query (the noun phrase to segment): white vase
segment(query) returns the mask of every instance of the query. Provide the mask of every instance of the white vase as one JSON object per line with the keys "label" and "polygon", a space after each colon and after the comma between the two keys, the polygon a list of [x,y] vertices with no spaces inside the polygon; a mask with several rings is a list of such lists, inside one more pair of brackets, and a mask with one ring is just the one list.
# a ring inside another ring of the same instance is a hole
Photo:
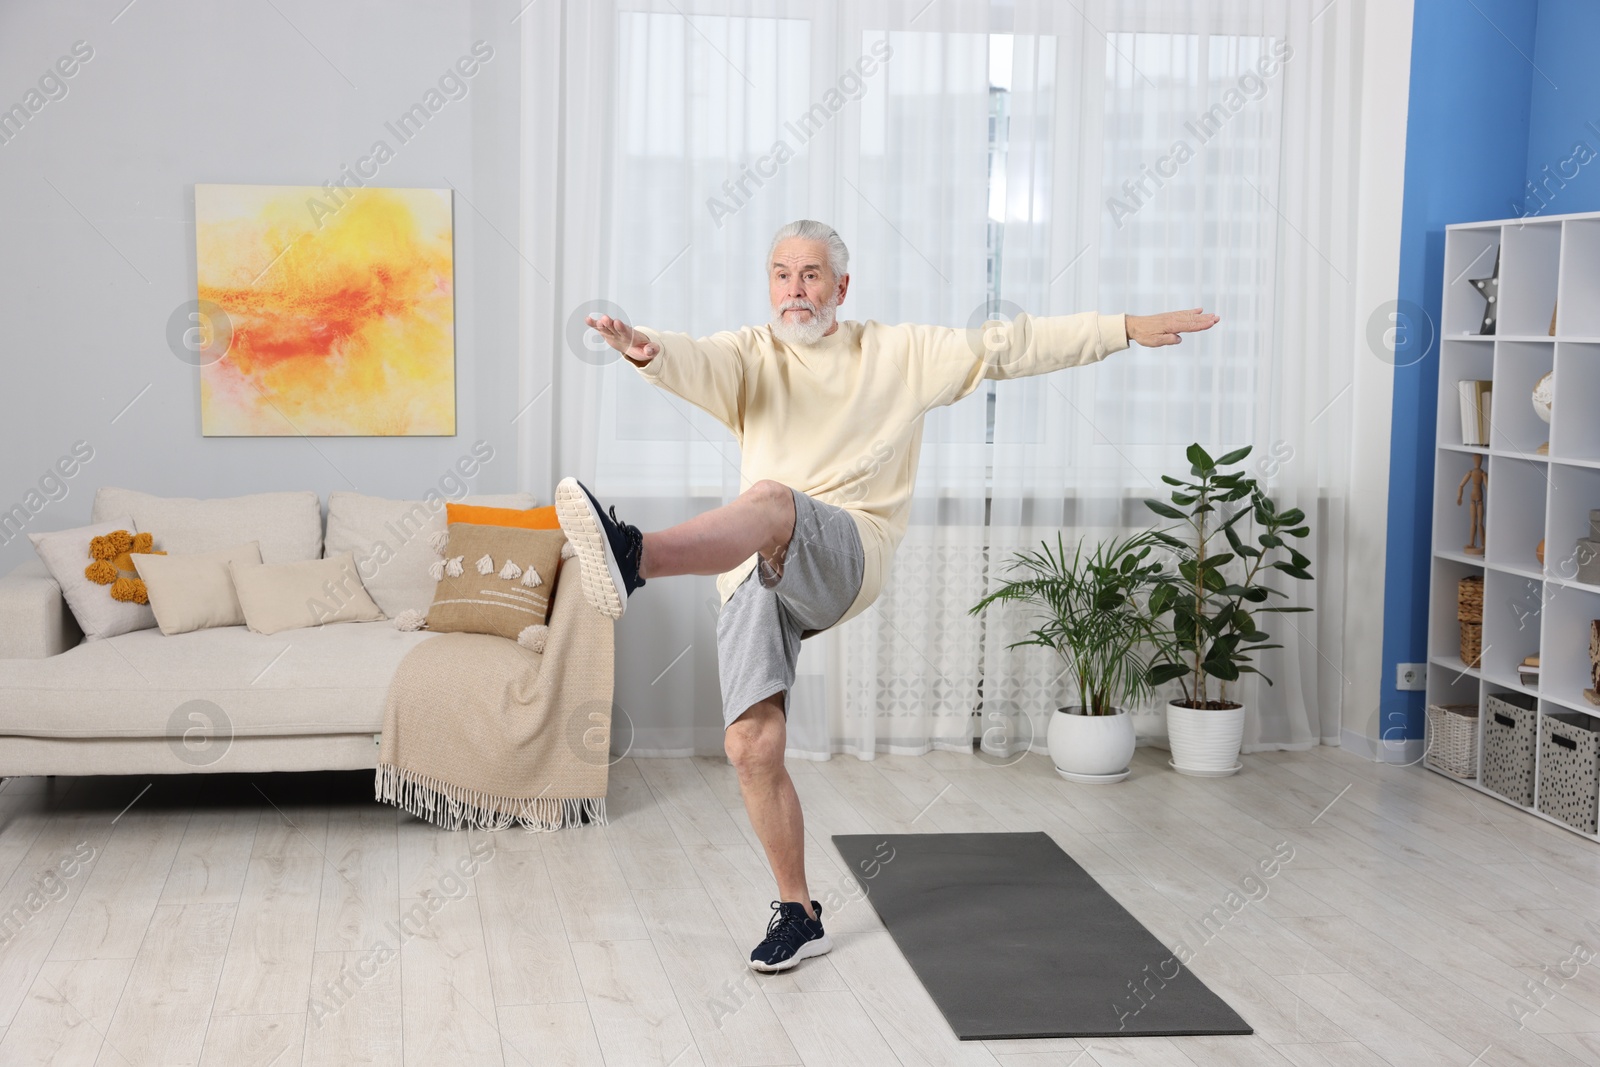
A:
{"label": "white vase", "polygon": [[1182,773],[1200,776],[1228,776],[1240,769],[1238,757],[1241,748],[1245,711],[1244,705],[1222,709],[1189,708],[1170,701],[1167,706],[1167,724],[1174,769]]}
{"label": "white vase", "polygon": [[1048,749],[1059,774],[1068,780],[1092,784],[1119,781],[1127,777],[1131,758],[1135,748],[1135,733],[1131,717],[1120,708],[1109,715],[1088,715],[1083,707],[1057,708],[1050,720],[1047,737]]}

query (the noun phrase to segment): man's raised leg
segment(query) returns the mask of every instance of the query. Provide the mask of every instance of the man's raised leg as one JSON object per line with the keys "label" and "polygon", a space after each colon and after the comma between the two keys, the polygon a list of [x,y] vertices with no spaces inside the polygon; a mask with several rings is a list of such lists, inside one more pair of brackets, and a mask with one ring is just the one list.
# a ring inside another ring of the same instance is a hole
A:
{"label": "man's raised leg", "polygon": [[682,574],[718,574],[732,569],[754,553],[759,553],[779,572],[795,523],[794,492],[777,481],[758,481],[734,501],[668,529],[647,534],[617,519],[613,507],[608,515],[594,496],[575,479],[566,478],[557,486],[556,505],[559,521],[582,564],[584,594],[596,610],[612,618],[620,617],[632,592],[651,578]]}
{"label": "man's raised leg", "polygon": [[776,481],[759,480],[732,502],[661,531],[644,534],[640,574],[646,578],[685,574],[720,574],[737,566],[756,551],[781,568],[781,557],[792,536],[796,517],[792,490]]}

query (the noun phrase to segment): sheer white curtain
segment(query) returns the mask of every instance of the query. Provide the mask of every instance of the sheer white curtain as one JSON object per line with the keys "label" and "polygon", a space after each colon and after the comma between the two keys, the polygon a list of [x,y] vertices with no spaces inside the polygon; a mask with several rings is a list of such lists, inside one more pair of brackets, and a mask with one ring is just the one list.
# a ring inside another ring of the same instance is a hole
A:
{"label": "sheer white curtain", "polygon": [[[553,475],[578,473],[642,527],[661,526],[731,499],[740,491],[736,443],[711,417],[646,385],[630,367],[585,344],[578,320],[600,300],[632,322],[702,334],[768,317],[763,258],[777,225],[803,216],[832,222],[850,245],[852,285],[842,317],[966,326],[1017,307],[1036,313],[1150,311],[1205,304],[1225,317],[1215,336],[1168,350],[1129,350],[1097,366],[981,389],[957,405],[929,413],[911,525],[879,602],[854,621],[804,643],[792,717],[792,755],[967,750],[979,729],[993,752],[1042,743],[1044,714],[1069,698],[1049,657],[1005,650],[1022,618],[968,616],[1008,552],[1055,534],[1096,536],[1149,522],[1139,501],[1194,439],[1219,447],[1255,442],[1278,499],[1316,516],[1318,584],[1296,593],[1318,608],[1268,670],[1279,684],[1258,698],[1251,744],[1296,744],[1337,733],[1337,627],[1338,499],[1328,448],[1349,421],[1333,361],[1346,258],[1339,215],[1352,142],[1342,129],[1350,15],[1277,2],[1195,4],[812,0],[575,0],[530,10],[523,43],[529,144],[523,241],[555,250],[551,262],[526,263],[531,367],[550,366],[549,395],[526,419],[526,446],[550,448]],[[711,579],[673,578],[648,587],[619,625],[617,742],[642,755],[721,751]],[[1242,97],[1195,156],[1114,221],[1105,202],[1172,147],[1278,39],[1291,41],[1294,56]],[[531,398],[544,381],[535,369],[523,387]]]}
{"label": "sheer white curtain", "polygon": [[[1173,347],[1129,350],[1093,367],[1042,378],[997,383],[990,584],[1013,551],[1062,534],[1068,546],[1162,523],[1141,501],[1167,498],[1160,474],[1187,475],[1184,447],[1198,440],[1215,455],[1247,444],[1255,447],[1246,464],[1282,508],[1299,507],[1311,518],[1312,535],[1300,548],[1313,558],[1316,582],[1278,585],[1314,613],[1262,617],[1283,649],[1259,655],[1272,687],[1252,678],[1237,689],[1249,708],[1245,748],[1302,747],[1337,738],[1340,718],[1344,503],[1350,488],[1341,455],[1352,422],[1349,404],[1339,404],[1351,374],[1332,355],[1348,351],[1355,131],[1350,124],[1352,4],[1215,1],[1164,3],[1102,1],[1064,19],[1058,4],[1019,4],[1010,57],[1012,154],[1006,169],[1001,292],[1025,308],[1060,312],[1089,307],[1138,312],[1203,305],[1223,318],[1218,328]],[[1077,700],[1057,661],[1041,649],[1005,649],[1029,629],[1025,610],[997,613],[986,634],[984,673],[989,715],[1003,714],[1016,738],[1039,733],[1050,708]],[[1164,733],[1159,709],[1139,709],[1142,735]]]}
{"label": "sheer white curtain", "polygon": [[[852,284],[855,318],[960,325],[982,317],[987,292],[989,93],[988,6],[851,3],[840,36],[846,49],[861,41],[882,42],[892,52],[850,123],[839,130],[837,225],[856,250]],[[876,752],[919,753],[934,747],[971,751],[971,717],[978,698],[982,624],[966,612],[981,596],[985,499],[987,398],[981,391],[926,416],[911,522],[875,607],[817,640],[822,647],[806,652],[826,680],[837,677],[838,699],[828,704],[832,748],[869,758]]]}

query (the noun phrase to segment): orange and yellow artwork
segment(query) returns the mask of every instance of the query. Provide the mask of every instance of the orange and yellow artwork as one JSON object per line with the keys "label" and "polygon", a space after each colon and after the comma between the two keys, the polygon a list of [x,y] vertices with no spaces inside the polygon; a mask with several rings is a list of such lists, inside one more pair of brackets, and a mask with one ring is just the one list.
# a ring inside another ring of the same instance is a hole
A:
{"label": "orange and yellow artwork", "polygon": [[200,361],[201,424],[203,436],[422,436],[455,434],[452,190],[196,184],[195,189],[198,295],[209,333],[222,335],[211,358]]}

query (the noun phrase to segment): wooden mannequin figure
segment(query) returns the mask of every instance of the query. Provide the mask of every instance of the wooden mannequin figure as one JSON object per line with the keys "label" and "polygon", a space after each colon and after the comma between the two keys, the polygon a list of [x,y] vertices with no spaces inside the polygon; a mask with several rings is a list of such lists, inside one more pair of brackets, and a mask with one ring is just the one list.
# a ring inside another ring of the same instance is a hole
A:
{"label": "wooden mannequin figure", "polygon": [[1482,455],[1474,455],[1474,467],[1466,473],[1458,487],[1457,505],[1461,506],[1463,497],[1469,483],[1472,487],[1469,505],[1470,525],[1470,534],[1469,543],[1462,548],[1464,553],[1470,555],[1484,555],[1484,547],[1477,543],[1484,532],[1484,491],[1488,474],[1482,468]]}

